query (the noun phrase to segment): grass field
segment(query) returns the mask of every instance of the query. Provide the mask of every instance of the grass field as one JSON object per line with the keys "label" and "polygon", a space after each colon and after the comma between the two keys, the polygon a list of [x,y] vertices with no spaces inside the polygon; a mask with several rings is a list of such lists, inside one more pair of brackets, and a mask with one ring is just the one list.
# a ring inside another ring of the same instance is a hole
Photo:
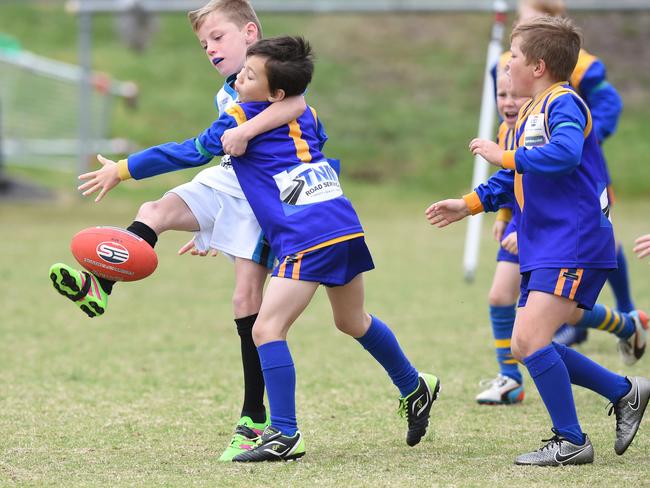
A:
{"label": "grass field", "polygon": [[[242,394],[238,342],[231,316],[232,266],[223,258],[176,257],[175,252],[187,236],[171,232],[159,242],[160,267],[149,280],[116,286],[107,316],[90,320],[53,290],[46,274],[51,262],[72,260],[68,250],[70,236],[83,227],[100,224],[128,225],[137,207],[132,198],[110,196],[98,206],[64,194],[55,204],[3,204],[1,208],[0,281],[0,486],[294,486],[509,486],[514,485],[647,486],[650,427],[647,420],[624,458],[614,455],[614,417],[606,417],[606,401],[585,390],[575,390],[581,421],[597,449],[595,465],[580,468],[546,469],[514,467],[511,460],[522,451],[540,446],[539,439],[550,437],[548,417],[529,378],[525,404],[511,408],[478,407],[473,401],[478,381],[496,373],[485,299],[493,268],[494,245],[485,236],[481,264],[474,285],[462,281],[461,258],[465,224],[443,230],[433,229],[424,221],[423,210],[435,197],[390,186],[377,187],[353,184],[347,189],[363,220],[378,269],[367,275],[367,308],[391,324],[416,367],[442,377],[442,396],[434,407],[430,433],[417,448],[406,447],[404,422],[396,416],[397,394],[383,372],[354,341],[336,332],[322,291],[294,327],[289,338],[298,372],[297,413],[307,444],[307,456],[298,463],[253,466],[225,465],[216,461],[237,419]],[[628,374],[650,374],[647,358],[628,370],[620,365],[612,336],[594,332],[581,350],[612,369]],[[633,237],[646,231],[650,202],[623,202],[614,213],[619,234],[629,252]],[[640,306],[649,306],[648,263],[638,262],[628,253],[634,288]],[[608,289],[602,300],[613,303]]]}

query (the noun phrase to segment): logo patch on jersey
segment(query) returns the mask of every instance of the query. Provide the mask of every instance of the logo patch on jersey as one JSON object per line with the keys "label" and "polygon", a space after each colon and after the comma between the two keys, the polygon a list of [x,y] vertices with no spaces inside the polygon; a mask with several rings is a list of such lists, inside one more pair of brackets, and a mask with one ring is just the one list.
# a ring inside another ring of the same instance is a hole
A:
{"label": "logo patch on jersey", "polygon": [[529,149],[533,147],[540,146],[548,143],[548,138],[546,132],[543,113],[539,113],[537,114],[533,114],[529,116],[526,122],[524,130],[524,146]]}
{"label": "logo patch on jersey", "polygon": [[334,199],[343,195],[337,175],[327,161],[322,161],[317,163],[303,163],[274,176],[277,185],[280,192],[280,198],[284,204],[295,206],[312,204]]}
{"label": "logo patch on jersey", "polygon": [[129,252],[123,245],[112,242],[102,242],[97,246],[96,251],[97,255],[103,260],[112,264],[121,264],[126,262],[129,257]]}

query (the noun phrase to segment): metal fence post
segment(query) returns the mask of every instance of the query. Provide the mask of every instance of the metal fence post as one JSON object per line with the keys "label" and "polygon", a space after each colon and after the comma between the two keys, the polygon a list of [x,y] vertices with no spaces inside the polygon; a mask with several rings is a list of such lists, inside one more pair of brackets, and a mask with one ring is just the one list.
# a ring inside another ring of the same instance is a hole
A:
{"label": "metal fence post", "polygon": [[91,88],[92,68],[92,13],[82,9],[79,13],[79,42],[78,46],[79,52],[79,63],[81,70],[79,100],[79,151],[78,170],[79,174],[86,172],[88,168],[89,157],[91,153],[92,134],[91,129],[92,92]]}

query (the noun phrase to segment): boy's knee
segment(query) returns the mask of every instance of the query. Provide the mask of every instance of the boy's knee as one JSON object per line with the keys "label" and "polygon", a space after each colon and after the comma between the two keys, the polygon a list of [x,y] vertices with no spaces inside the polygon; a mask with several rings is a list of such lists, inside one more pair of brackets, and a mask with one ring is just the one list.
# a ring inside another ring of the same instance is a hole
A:
{"label": "boy's knee", "polygon": [[361,337],[367,332],[371,319],[369,315],[363,313],[358,316],[352,317],[353,316],[334,317],[334,322],[337,329],[346,334],[356,338]]}
{"label": "boy's knee", "polygon": [[516,296],[500,287],[498,288],[492,288],[489,293],[488,298],[489,304],[492,306],[496,306],[500,307],[513,305],[516,301]]}
{"label": "boy's knee", "polygon": [[140,207],[136,216],[135,220],[140,221],[152,227],[152,223],[157,222],[158,218],[159,211],[160,205],[160,201],[159,200],[155,201],[150,201],[143,203]]}
{"label": "boy's knee", "polygon": [[255,290],[247,289],[235,289],[232,299],[233,310],[235,317],[244,317],[252,315],[260,311],[262,295]]}
{"label": "boy's knee", "polygon": [[522,360],[534,352],[532,351],[529,352],[530,348],[530,343],[520,337],[513,335],[511,342],[511,351],[514,358],[522,362],[524,361]]}

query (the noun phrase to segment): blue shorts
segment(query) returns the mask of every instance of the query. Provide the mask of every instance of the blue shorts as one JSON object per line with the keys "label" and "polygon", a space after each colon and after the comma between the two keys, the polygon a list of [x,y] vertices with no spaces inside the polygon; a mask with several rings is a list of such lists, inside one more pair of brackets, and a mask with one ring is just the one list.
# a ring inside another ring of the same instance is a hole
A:
{"label": "blue shorts", "polygon": [[[518,255],[511,253],[503,248],[504,247],[499,246],[496,260],[497,262],[504,261],[519,264],[519,259]],[[513,220],[511,220],[506,228],[503,235],[502,240],[506,238],[510,234],[516,231],[516,227]]]}
{"label": "blue shorts", "polygon": [[306,281],[317,282],[330,287],[344,285],[348,283],[359,274],[374,269],[374,264],[364,238],[362,236],[330,244],[325,243],[295,254],[283,257],[273,271],[272,276]]}
{"label": "blue shorts", "polygon": [[561,268],[540,268],[522,274],[521,289],[518,307],[525,307],[530,290],[535,290],[567,298],[578,303],[579,308],[591,310],[595,304],[601,290],[604,285],[611,270],[607,269]]}

